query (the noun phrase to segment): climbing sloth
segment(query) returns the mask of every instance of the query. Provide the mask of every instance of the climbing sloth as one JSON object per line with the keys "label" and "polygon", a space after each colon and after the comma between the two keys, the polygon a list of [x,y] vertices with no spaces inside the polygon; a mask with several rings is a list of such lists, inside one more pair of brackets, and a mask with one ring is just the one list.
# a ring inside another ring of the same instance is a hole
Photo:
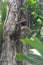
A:
{"label": "climbing sloth", "polygon": [[25,20],[21,20],[23,21],[18,22],[15,27],[15,29],[11,35],[10,33],[10,39],[15,41],[20,39],[21,34],[21,30],[22,30],[26,27],[27,23]]}

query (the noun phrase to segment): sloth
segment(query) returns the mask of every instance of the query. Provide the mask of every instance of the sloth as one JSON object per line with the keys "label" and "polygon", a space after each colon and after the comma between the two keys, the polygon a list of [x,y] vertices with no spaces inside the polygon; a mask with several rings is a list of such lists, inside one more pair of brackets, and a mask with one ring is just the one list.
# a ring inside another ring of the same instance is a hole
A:
{"label": "sloth", "polygon": [[27,23],[25,20],[21,20],[23,21],[20,21],[16,24],[15,29],[12,34],[9,35],[11,40],[14,40],[15,41],[20,39],[21,35],[21,31],[26,27]]}

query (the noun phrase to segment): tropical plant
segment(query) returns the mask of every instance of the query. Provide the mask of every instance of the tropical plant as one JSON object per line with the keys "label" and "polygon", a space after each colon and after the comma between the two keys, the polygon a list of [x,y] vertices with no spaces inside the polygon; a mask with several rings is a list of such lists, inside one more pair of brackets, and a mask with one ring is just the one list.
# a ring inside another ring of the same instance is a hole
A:
{"label": "tropical plant", "polygon": [[6,16],[7,8],[7,4],[6,0],[3,1],[3,0],[1,2],[2,7],[1,5],[0,14],[1,18],[0,25],[0,42],[2,39],[2,37],[3,33],[2,35],[3,31],[3,26]]}
{"label": "tropical plant", "polygon": [[[41,40],[40,32],[42,27],[43,27],[43,14],[42,14],[43,9],[41,7],[43,5],[43,3],[37,0],[26,0],[26,5],[22,7],[21,7],[21,9],[23,12],[26,12],[27,15],[27,19],[29,22],[28,22],[29,23],[29,26],[31,31],[32,30],[33,32],[32,33],[30,32],[31,33],[30,35],[33,33],[34,34],[34,33],[37,33],[37,36]],[[26,15],[25,15],[26,16]],[[34,31],[33,30],[34,30]]]}
{"label": "tropical plant", "polygon": [[[40,55],[33,54],[33,52],[30,53],[29,51],[29,54],[25,55],[21,53],[17,53],[17,55],[16,59],[19,61],[26,61],[32,64],[33,65],[43,65],[43,45],[41,41],[40,42],[41,38],[41,37],[42,35],[43,38],[42,34],[43,36],[43,16],[41,12],[42,11],[41,6],[42,4],[43,6],[43,3],[40,2],[36,0],[26,0],[26,6],[21,8],[22,11],[27,11],[28,13],[29,11],[28,16],[30,19],[29,20],[31,24],[30,27],[30,33],[29,30],[27,36],[28,34],[28,38],[23,39],[19,39],[22,40],[20,41],[26,44],[31,46],[32,48],[37,50],[40,54]],[[41,32],[41,36],[40,35],[40,31]],[[27,32],[26,30],[25,33]],[[31,36],[31,34],[32,34],[32,35]],[[30,37],[29,38],[29,36],[30,36]],[[35,36],[36,36],[36,37],[35,38]]]}
{"label": "tropical plant", "polygon": [[2,22],[6,21],[5,20],[7,9],[7,4],[6,0],[4,0],[2,3],[1,14],[2,12]]}
{"label": "tropical plant", "polygon": [[[34,26],[38,25],[43,23],[43,17],[42,12],[43,8],[42,10],[41,5],[43,5],[43,3],[38,1],[39,0],[26,0],[26,5],[23,7],[21,7],[22,12],[23,11],[29,11],[27,12],[28,14],[29,19],[30,18],[30,22],[32,25],[29,27],[33,28],[34,28]],[[33,23],[34,24],[32,24],[32,23]],[[33,27],[31,27],[31,26],[32,26]],[[35,28],[36,28],[36,27],[35,26]],[[30,17],[29,17],[29,16],[30,16]]]}
{"label": "tropical plant", "polygon": [[43,45],[39,39],[35,37],[31,37],[33,38],[27,39],[29,38],[21,39],[21,43],[22,42],[26,44],[31,46],[38,51],[39,51],[40,55],[33,54],[32,52],[26,55],[25,55],[21,53],[17,53],[17,57],[16,57],[18,61],[26,61],[32,64],[41,65],[43,65]]}

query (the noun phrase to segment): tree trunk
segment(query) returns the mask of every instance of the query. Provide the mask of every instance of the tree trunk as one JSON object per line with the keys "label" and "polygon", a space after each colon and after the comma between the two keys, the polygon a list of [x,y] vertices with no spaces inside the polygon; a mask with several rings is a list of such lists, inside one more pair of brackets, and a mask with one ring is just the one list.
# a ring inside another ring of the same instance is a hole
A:
{"label": "tree trunk", "polygon": [[27,46],[25,44],[21,44],[18,40],[19,43],[18,44],[14,41],[11,40],[9,36],[15,29],[15,26],[18,21],[20,18],[20,12],[21,2],[20,1],[22,0],[7,0],[8,2],[8,9],[5,22],[4,24],[3,33],[3,43],[2,47],[1,60],[1,65],[28,65],[28,63],[26,62],[18,62],[17,60],[17,63],[15,57],[16,59],[16,53],[19,52],[24,52],[22,53],[27,54]]}

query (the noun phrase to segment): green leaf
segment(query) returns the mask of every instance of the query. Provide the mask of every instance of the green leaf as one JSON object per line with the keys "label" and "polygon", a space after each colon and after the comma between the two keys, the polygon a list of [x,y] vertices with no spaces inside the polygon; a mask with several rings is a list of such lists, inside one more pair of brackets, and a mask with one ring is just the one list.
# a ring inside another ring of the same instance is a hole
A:
{"label": "green leaf", "polygon": [[41,23],[41,19],[39,17],[37,20],[38,23]]}
{"label": "green leaf", "polygon": [[27,60],[25,55],[24,55],[21,53],[17,53],[16,55],[16,59],[19,61],[26,61]]}
{"label": "green leaf", "polygon": [[1,19],[2,22],[5,21],[7,9],[7,4],[6,0],[4,0],[2,3],[1,14],[2,12],[2,21]]}
{"label": "green leaf", "polygon": [[42,52],[43,46],[43,45],[38,38],[34,37],[30,38],[32,39],[24,38],[26,39],[21,39],[21,42],[25,43],[33,47],[41,53],[42,56],[43,54],[43,50]]}
{"label": "green leaf", "polygon": [[35,15],[37,13],[34,11],[30,14]]}
{"label": "green leaf", "polygon": [[4,22],[0,22],[0,42],[2,40],[3,30],[3,26]]}
{"label": "green leaf", "polygon": [[33,5],[37,2],[34,0],[26,0],[26,3],[30,5]]}
{"label": "green leaf", "polygon": [[39,65],[43,65],[43,57],[39,56],[33,54],[25,55],[21,53],[17,53],[16,59],[19,61],[27,61],[29,63]]}

